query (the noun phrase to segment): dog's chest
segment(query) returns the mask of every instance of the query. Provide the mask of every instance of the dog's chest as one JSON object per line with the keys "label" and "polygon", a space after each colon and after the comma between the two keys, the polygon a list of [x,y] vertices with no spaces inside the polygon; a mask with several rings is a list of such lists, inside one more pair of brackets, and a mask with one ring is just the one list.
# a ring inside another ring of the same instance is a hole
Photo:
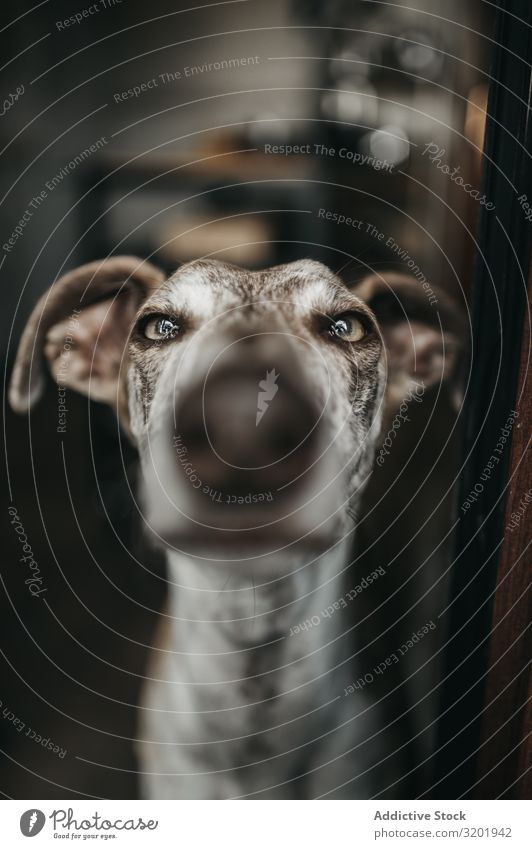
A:
{"label": "dog's chest", "polygon": [[140,737],[151,744],[143,747],[142,762],[161,772],[180,770],[224,774],[262,772],[274,763],[277,776],[296,774],[315,738],[332,722],[330,699],[338,646],[332,638],[339,624],[325,620],[320,626],[292,634],[295,626],[320,610],[338,590],[334,581],[327,582],[325,591],[316,586],[311,590],[302,578],[257,586],[227,586],[217,593],[185,589],[187,577],[182,571],[181,586],[171,590],[169,607],[160,632],[159,646],[148,671],[141,712]]}

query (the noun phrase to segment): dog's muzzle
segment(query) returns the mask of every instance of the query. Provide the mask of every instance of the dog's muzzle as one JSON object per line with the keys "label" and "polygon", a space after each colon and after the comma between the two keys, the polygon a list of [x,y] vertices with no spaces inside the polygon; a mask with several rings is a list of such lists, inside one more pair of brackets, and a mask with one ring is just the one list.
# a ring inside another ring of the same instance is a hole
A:
{"label": "dog's muzzle", "polygon": [[201,375],[182,381],[176,374],[174,404],[169,405],[167,419],[150,438],[145,498],[149,525],[165,544],[195,555],[212,558],[214,552],[224,559],[224,552],[261,555],[296,545],[315,549],[331,543],[344,480],[333,459],[334,453],[327,444],[326,398],[317,399],[312,387],[312,374],[307,374],[303,364],[310,359],[306,343],[282,333],[258,333],[242,339],[219,342],[203,359]]}

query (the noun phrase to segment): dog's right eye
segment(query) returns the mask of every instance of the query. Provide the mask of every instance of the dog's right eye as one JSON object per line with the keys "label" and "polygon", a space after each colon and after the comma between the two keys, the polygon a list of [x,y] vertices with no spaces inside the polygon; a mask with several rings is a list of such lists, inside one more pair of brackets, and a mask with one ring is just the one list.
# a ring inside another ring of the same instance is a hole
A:
{"label": "dog's right eye", "polygon": [[145,338],[152,341],[165,341],[173,338],[179,333],[181,326],[174,317],[161,314],[153,314],[144,319],[142,326],[142,332]]}

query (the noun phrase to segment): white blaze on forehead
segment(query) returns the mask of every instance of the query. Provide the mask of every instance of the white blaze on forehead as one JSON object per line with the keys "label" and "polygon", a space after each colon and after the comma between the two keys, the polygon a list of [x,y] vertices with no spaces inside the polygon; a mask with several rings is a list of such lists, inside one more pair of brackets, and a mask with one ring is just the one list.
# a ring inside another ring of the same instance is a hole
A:
{"label": "white blaze on forehead", "polygon": [[328,291],[327,281],[317,278],[309,278],[308,282],[298,288],[295,294],[298,304],[306,313],[310,313],[315,310],[319,311],[326,307]]}
{"label": "white blaze on forehead", "polygon": [[[287,304],[297,308],[297,314],[310,314],[315,311],[326,310],[331,296],[331,284],[339,283],[330,270],[315,261],[289,263],[281,269],[273,269],[260,275],[260,283],[257,287],[257,273],[247,272],[249,287],[245,285],[246,277],[236,279],[239,285],[235,287],[233,277],[235,269],[196,267],[181,268],[164,286],[164,295],[178,314],[181,309],[192,315],[200,322],[204,322],[226,311],[247,303],[264,304],[277,304],[280,313]],[[228,274],[227,285],[223,285],[224,274]],[[212,280],[213,276],[219,277],[214,286]]]}
{"label": "white blaze on forehead", "polygon": [[213,315],[224,293],[217,292],[198,272],[184,278],[180,278],[170,281],[167,292],[170,301],[174,303],[176,311],[185,310],[201,319],[207,319]]}

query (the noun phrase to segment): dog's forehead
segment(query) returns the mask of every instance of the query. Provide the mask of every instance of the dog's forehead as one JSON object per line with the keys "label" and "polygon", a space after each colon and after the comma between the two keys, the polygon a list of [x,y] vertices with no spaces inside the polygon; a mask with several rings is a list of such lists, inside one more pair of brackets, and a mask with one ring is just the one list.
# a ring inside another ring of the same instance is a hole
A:
{"label": "dog's forehead", "polygon": [[279,301],[284,300],[310,306],[346,290],[343,283],[322,263],[312,260],[302,260],[257,271],[249,271],[227,263],[213,260],[200,260],[182,266],[163,283],[156,295],[171,299],[176,305],[181,304],[193,311],[203,312],[212,308],[232,304],[272,300]]}

